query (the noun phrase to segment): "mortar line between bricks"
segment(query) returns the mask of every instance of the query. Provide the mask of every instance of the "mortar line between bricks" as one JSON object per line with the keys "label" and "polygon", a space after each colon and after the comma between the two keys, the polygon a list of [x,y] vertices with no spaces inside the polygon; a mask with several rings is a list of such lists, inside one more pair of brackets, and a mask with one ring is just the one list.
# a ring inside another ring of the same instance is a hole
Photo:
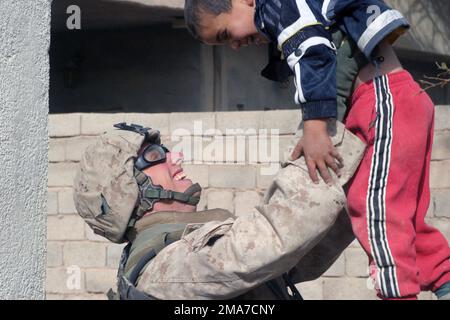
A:
{"label": "mortar line between bricks", "polygon": [[[228,136],[232,137],[241,136],[250,137],[259,135],[257,134],[246,134],[242,133],[228,134],[226,134],[226,132],[222,134],[207,134],[209,135],[202,134],[196,135],[192,134],[180,135],[175,135],[175,137],[200,137],[208,138],[219,137]],[[295,137],[296,132],[286,132],[278,134],[278,136],[289,137]],[[260,130],[264,130],[268,131],[275,130],[279,130],[282,128],[261,128],[256,131],[257,132]],[[253,129],[255,128],[230,128],[227,130],[246,130]],[[161,135],[162,140],[163,139],[168,139],[172,137],[172,135]]]}
{"label": "mortar line between bricks", "polygon": [[61,260],[62,266],[60,267],[66,268],[64,261],[65,261],[64,258],[65,257],[64,254],[64,247],[66,240],[63,240],[61,244]]}
{"label": "mortar line between bricks", "polygon": [[103,269],[108,268],[108,247],[105,243],[103,250],[104,250],[104,267],[101,268]]}
{"label": "mortar line between bricks", "polygon": [[50,162],[49,160],[49,163],[57,163],[72,164],[77,164],[81,161],[69,160],[64,160],[66,161],[62,161]]}
{"label": "mortar line between bricks", "polygon": [[79,116],[79,131],[81,135],[82,132],[82,127],[83,117],[81,113]]}
{"label": "mortar line between bricks", "polygon": [[[60,142],[68,141],[71,142],[78,140],[80,139],[78,138],[90,138],[94,135],[90,135],[80,134],[79,135],[67,136],[57,136],[49,137],[51,141]],[[102,134],[98,134],[94,136],[99,136]]]}
{"label": "mortar line between bricks", "polygon": [[50,136],[50,135],[48,136],[49,140],[60,140],[69,139],[81,136],[79,135],[74,135],[60,136],[62,135]]}

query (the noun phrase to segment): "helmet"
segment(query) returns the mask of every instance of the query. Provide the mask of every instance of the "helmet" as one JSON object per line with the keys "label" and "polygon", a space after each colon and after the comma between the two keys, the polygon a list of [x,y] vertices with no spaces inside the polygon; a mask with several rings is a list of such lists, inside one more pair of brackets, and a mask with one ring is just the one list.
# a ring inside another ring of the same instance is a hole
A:
{"label": "helmet", "polygon": [[100,136],[96,142],[87,147],[82,157],[74,182],[74,202],[78,213],[93,230],[97,234],[102,236],[117,244],[127,241],[126,236],[127,229],[133,226],[136,220],[143,216],[147,211],[151,210],[155,202],[165,199],[170,199],[196,205],[200,199],[192,195],[201,189],[197,183],[183,193],[166,190],[160,186],[154,185],[149,177],[135,167],[135,163],[143,143],[161,145],[160,132],[156,130],[133,124],[120,123],[114,126],[116,130],[109,131]]}

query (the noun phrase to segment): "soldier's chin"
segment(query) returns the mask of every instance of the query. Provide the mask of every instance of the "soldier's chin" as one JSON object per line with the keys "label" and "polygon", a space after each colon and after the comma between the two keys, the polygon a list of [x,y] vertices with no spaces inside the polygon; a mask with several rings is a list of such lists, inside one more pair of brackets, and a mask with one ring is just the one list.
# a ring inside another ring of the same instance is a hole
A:
{"label": "soldier's chin", "polygon": [[181,186],[184,186],[186,190],[188,188],[193,184],[192,180],[188,179],[189,178],[184,178],[184,179],[177,181],[177,184]]}

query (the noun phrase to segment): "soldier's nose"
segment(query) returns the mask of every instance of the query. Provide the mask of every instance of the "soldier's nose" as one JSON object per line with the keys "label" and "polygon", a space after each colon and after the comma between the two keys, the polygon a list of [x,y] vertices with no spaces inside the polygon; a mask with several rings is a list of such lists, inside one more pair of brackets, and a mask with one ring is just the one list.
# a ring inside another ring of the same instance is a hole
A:
{"label": "soldier's nose", "polygon": [[171,153],[171,160],[173,165],[180,165],[182,164],[184,160],[184,156],[183,152],[177,152],[175,153]]}

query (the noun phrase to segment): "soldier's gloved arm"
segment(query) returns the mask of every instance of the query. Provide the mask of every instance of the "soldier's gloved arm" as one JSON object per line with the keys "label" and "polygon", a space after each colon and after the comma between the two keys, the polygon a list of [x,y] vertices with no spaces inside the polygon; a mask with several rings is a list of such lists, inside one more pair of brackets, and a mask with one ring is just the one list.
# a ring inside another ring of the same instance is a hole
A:
{"label": "soldier's gloved arm", "polygon": [[211,222],[196,230],[161,251],[150,263],[145,270],[138,284],[138,289],[160,299],[226,299],[235,297],[268,281],[277,277],[293,268],[305,254],[311,250],[327,233],[334,223],[346,202],[344,191],[341,186],[352,176],[358,165],[365,148],[362,142],[339,125],[332,139],[344,159],[347,171],[342,173],[340,180],[331,187],[322,182],[317,186],[309,178],[303,158],[290,163],[278,173],[270,187],[262,204],[247,214],[222,222]]}

